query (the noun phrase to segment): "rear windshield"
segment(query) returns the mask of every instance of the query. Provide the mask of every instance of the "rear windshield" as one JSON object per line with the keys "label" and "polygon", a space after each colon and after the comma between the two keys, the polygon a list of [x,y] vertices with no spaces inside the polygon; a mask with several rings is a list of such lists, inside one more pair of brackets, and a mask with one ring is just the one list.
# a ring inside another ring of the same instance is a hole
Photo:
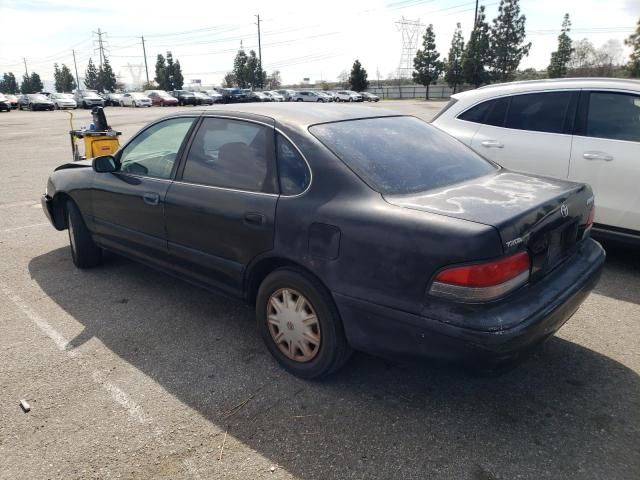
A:
{"label": "rear windshield", "polygon": [[407,194],[429,190],[475,178],[488,174],[497,168],[464,145],[436,128],[414,117],[384,117],[323,124],[310,127],[310,132],[331,150],[374,190],[384,194]]}

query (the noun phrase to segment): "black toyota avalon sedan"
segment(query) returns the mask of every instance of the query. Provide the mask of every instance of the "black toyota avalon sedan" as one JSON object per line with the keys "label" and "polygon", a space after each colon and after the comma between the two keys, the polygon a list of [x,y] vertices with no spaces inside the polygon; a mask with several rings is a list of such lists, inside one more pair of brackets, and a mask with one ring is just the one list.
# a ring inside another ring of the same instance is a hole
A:
{"label": "black toyota avalon sedan", "polygon": [[68,229],[73,262],[80,268],[96,267],[101,262],[103,249],[120,253],[204,287],[254,303],[258,328],[270,352],[285,369],[306,379],[326,375],[344,365],[353,349],[384,355],[434,357],[477,364],[503,362],[518,357],[558,330],[575,312],[597,282],[605,259],[603,248],[589,236],[594,217],[594,197],[588,185],[511,172],[482,158],[464,145],[421,120],[380,109],[270,103],[179,113],[150,123],[114,155],[62,165],[51,175],[42,201],[45,213],[57,230]]}

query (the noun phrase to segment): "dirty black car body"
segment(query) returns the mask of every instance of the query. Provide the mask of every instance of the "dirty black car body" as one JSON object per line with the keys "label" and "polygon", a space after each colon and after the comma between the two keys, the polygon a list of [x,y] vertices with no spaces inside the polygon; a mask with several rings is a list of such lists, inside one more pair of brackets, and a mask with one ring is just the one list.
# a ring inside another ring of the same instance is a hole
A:
{"label": "dirty black car body", "polygon": [[483,159],[457,141],[420,120],[383,110],[352,106],[332,109],[281,103],[222,107],[204,112],[180,113],[154,122],[142,130],[113,157],[62,165],[51,176],[42,202],[46,214],[58,230],[69,228],[73,258],[80,267],[97,265],[102,248],[118,252],[211,289],[255,303],[258,326],[269,350],[286,369],[305,378],[321,376],[340,368],[353,348],[382,355],[438,357],[450,360],[497,361],[515,358],[558,330],[576,311],[598,280],[606,254],[590,236],[595,198],[587,185],[511,172]]}

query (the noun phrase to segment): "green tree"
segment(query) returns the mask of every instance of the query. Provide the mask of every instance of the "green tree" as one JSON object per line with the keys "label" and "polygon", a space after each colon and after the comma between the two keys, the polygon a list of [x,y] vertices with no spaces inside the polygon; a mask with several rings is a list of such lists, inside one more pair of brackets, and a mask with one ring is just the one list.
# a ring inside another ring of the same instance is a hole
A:
{"label": "green tree", "polygon": [[32,72],[29,81],[32,92],[30,93],[35,93],[43,91],[44,87],[40,77],[36,72]]}
{"label": "green tree", "polygon": [[253,89],[260,86],[260,81],[259,62],[255,50],[250,50],[247,60],[245,69],[246,73],[246,78],[247,86]]}
{"label": "green tree", "polygon": [[425,99],[429,99],[429,86],[437,81],[441,74],[444,68],[443,62],[439,60],[440,55],[436,48],[436,41],[432,23],[427,28],[423,38],[422,49],[419,48],[413,61],[414,65],[413,80],[426,87]]}
{"label": "green tree", "polygon": [[63,63],[60,68],[56,62],[54,65],[54,87],[57,92],[70,92],[76,87],[76,83],[71,72],[69,68]]}
{"label": "green tree", "polygon": [[89,58],[88,65],[85,74],[84,84],[86,88],[90,90],[99,90],[100,86],[99,81],[98,70],[93,62],[91,58]]}
{"label": "green tree", "polygon": [[107,92],[115,92],[117,80],[109,61],[105,55],[103,63],[98,72],[99,86],[100,91]]}
{"label": "green tree", "polygon": [[23,79],[20,86],[20,91],[23,95],[24,94],[34,93],[31,86],[31,81],[29,76],[25,74],[24,76],[23,74]]}
{"label": "green tree", "polygon": [[236,82],[234,74],[231,72],[227,72],[224,77],[222,84],[223,87],[228,88],[232,88]]}
{"label": "green tree", "polygon": [[237,52],[234,62],[233,69],[233,73],[237,86],[241,88],[247,88],[248,78],[247,66],[248,58],[246,54],[242,48]]}
{"label": "green tree", "polygon": [[490,31],[489,26],[486,21],[485,11],[485,7],[481,6],[479,10],[475,25],[463,54],[462,61],[462,69],[464,81],[477,87],[490,81],[490,75],[486,68],[491,62],[490,39]]}
{"label": "green tree", "polygon": [[167,74],[166,67],[166,63],[165,59],[162,54],[158,54],[155,67],[155,81],[158,85],[158,88],[162,90],[169,90],[167,83],[166,72]]}
{"label": "green tree", "polygon": [[[181,66],[179,61],[177,58],[171,69],[170,74],[172,79],[173,89],[178,90],[183,88],[184,82],[184,77],[181,70]],[[169,51],[167,58],[169,58]]]}
{"label": "green tree", "polygon": [[275,90],[280,89],[282,84],[281,75],[279,70],[274,70],[267,78],[267,87],[271,90]]}
{"label": "green tree", "polygon": [[505,82],[513,79],[516,71],[523,57],[528,55],[532,43],[525,44],[526,33],[525,29],[526,17],[520,13],[519,0],[501,0],[498,11],[498,15],[493,21],[490,38],[490,47],[492,55],[492,73],[495,79]]}
{"label": "green tree", "polygon": [[572,41],[568,34],[571,27],[571,22],[568,13],[565,13],[562,25],[561,33],[558,37],[558,49],[551,54],[550,64],[547,69],[549,78],[556,78],[565,77],[567,74],[568,66],[573,52]]}
{"label": "green tree", "polygon": [[364,69],[358,59],[356,59],[353,64],[350,74],[349,79],[350,89],[357,92],[361,92],[367,89],[369,84],[367,71]]}
{"label": "green tree", "polygon": [[640,20],[639,18],[637,25],[636,31],[625,40],[625,44],[632,49],[627,67],[629,74],[632,78],[640,78]]}
{"label": "green tree", "polygon": [[4,73],[0,82],[0,92],[5,93],[15,94],[19,93],[19,87],[14,74],[11,72],[7,72],[9,73]]}
{"label": "green tree", "polygon": [[463,82],[462,59],[464,51],[464,41],[461,28],[461,24],[457,23],[453,36],[448,56],[445,63],[445,79],[449,86],[453,88],[453,93],[457,92],[457,86]]}

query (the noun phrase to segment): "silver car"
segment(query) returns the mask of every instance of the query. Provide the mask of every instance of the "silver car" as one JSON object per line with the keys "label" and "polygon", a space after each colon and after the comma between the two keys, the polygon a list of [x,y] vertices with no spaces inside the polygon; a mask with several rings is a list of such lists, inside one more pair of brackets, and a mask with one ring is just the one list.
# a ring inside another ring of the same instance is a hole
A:
{"label": "silver car", "polygon": [[279,89],[281,90],[277,90],[277,93],[281,95],[285,100],[286,101],[292,101],[292,97],[296,94],[296,91],[287,89]]}
{"label": "silver car", "polygon": [[329,101],[323,96],[319,96],[318,92],[307,90],[297,91],[291,98],[292,101],[301,102],[324,102]]}
{"label": "silver car", "polygon": [[53,93],[49,95],[49,99],[54,103],[55,109],[77,109],[77,103],[74,99],[73,94],[67,93]]}

